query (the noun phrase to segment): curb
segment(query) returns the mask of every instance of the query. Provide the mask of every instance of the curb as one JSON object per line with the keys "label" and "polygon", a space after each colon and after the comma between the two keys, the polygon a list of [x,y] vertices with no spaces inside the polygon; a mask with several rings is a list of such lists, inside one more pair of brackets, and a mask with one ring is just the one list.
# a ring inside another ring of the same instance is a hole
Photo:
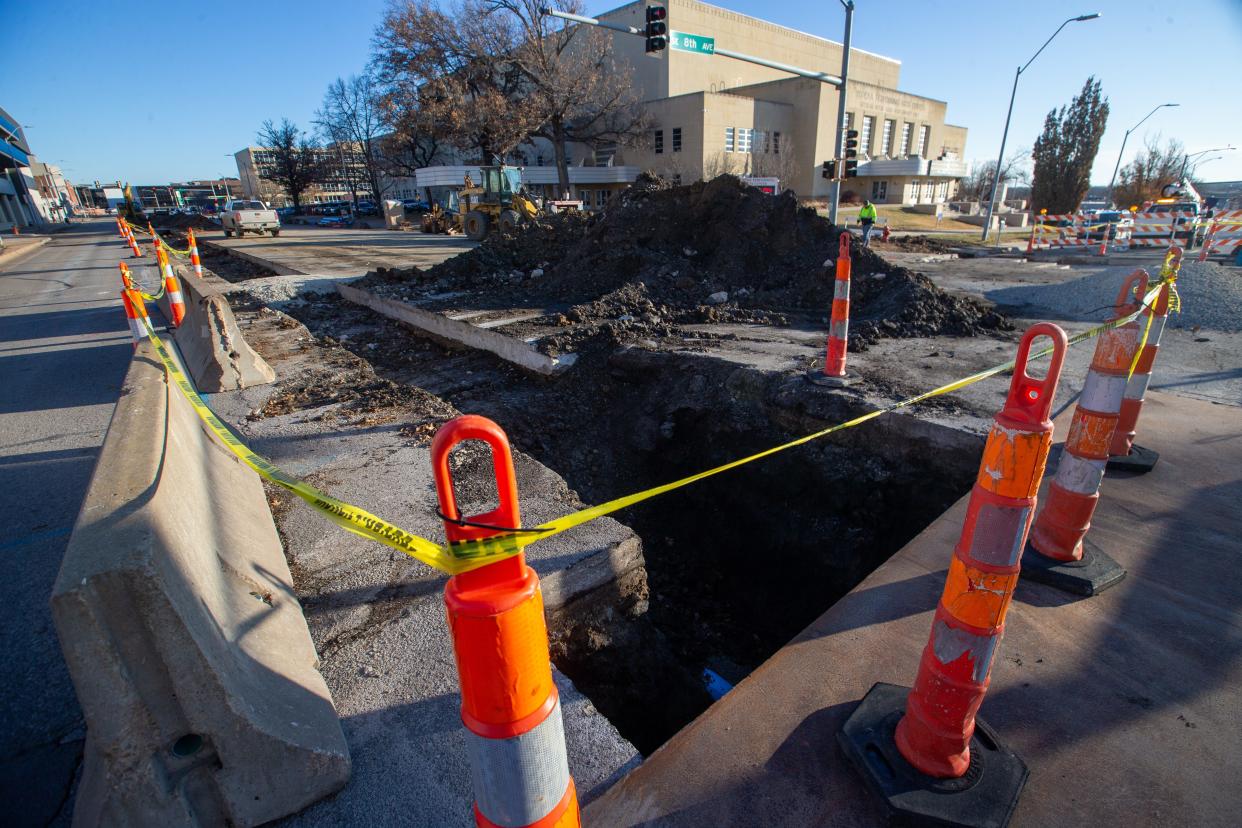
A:
{"label": "curb", "polygon": [[21,260],[41,249],[51,241],[51,237],[43,237],[31,244],[24,245],[19,249],[11,250],[7,250],[2,254],[0,254],[0,272],[4,271],[7,265]]}

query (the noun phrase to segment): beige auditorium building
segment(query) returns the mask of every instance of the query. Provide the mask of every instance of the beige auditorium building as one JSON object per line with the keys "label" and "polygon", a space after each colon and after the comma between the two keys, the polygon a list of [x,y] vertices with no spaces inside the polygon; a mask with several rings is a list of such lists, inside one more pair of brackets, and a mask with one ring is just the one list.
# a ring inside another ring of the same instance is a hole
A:
{"label": "beige auditorium building", "polygon": [[[641,150],[623,149],[614,161],[688,181],[721,173],[780,177],[782,187],[792,189],[801,197],[828,196],[831,184],[820,175],[820,164],[832,157],[839,98],[837,87],[731,58],[667,49],[657,58],[645,55],[643,38],[619,34],[614,37],[615,49],[634,66],[636,82],[657,126]],[[899,91],[901,61],[852,48],[846,110],[849,125],[860,132],[859,176],[843,186],[878,203],[933,204],[953,198],[958,180],[967,173],[963,159],[967,129],[945,123],[946,102]],[[842,44],[693,0],[667,0],[669,31],[712,37],[720,48],[832,75],[840,75]],[[645,2],[635,2],[601,15],[600,19],[641,28],[645,25]]]}

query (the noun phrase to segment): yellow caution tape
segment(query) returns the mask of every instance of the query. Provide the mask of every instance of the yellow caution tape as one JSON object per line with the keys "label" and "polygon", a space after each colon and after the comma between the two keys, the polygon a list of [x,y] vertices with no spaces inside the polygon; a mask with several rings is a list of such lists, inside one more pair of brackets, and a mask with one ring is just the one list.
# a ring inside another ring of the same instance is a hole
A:
{"label": "yellow caution tape", "polygon": [[332,521],[355,533],[399,550],[433,567],[452,574],[471,568],[455,558],[445,547],[407,532],[359,508],[335,499],[285,472],[247,447],[216,416],[199,395],[192,383],[169,353],[146,317],[142,317],[146,332],[169,376],[190,403],[200,418],[223,443],[244,463],[265,479],[294,493]]}
{"label": "yellow caution tape", "polygon": [[[166,250],[181,258],[188,258],[190,252],[188,248],[183,250],[174,247],[163,237],[156,232],[153,238],[158,238]],[[145,229],[131,224],[123,218],[122,220],[131,230],[135,229],[144,234],[151,235],[149,231]]]}
{"label": "yellow caution tape", "polygon": [[[628,495],[557,518],[533,528],[472,541],[443,545],[416,535],[355,506],[336,499],[280,469],[242,443],[213,413],[169,354],[147,318],[143,319],[147,334],[171,378],[206,425],[243,462],[263,478],[297,495],[321,514],[351,532],[400,551],[450,575],[475,569],[521,552],[529,544],[563,532],[644,501],[877,418],[881,416],[969,386],[996,375],[1013,370],[1016,361],[1012,360],[774,447],[671,482]],[[1163,281],[1146,295],[1137,311],[1069,337],[1070,346],[1134,321],[1157,300]],[[1036,360],[1054,352],[1050,345],[1028,357]]]}

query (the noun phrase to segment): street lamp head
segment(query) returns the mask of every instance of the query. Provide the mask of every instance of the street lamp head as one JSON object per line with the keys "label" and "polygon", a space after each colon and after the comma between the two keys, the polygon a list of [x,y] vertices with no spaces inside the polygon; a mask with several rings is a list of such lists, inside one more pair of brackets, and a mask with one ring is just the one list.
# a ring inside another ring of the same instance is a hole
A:
{"label": "street lamp head", "polygon": [[1180,105],[1181,104],[1175,103],[1166,103],[1161,106],[1168,107],[1176,107]]}
{"label": "street lamp head", "polygon": [[1073,19],[1076,22],[1081,22],[1099,18],[1101,14],[1097,12],[1079,16]]}

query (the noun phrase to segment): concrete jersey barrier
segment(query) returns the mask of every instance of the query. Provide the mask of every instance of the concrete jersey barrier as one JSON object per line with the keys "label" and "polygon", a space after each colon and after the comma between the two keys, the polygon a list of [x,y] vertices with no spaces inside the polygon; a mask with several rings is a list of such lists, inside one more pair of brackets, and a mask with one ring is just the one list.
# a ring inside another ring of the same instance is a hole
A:
{"label": "concrete jersey barrier", "polygon": [[74,811],[74,825],[257,825],[297,811],[343,787],[351,774],[349,753],[327,686],[317,670],[317,658],[259,479],[211,436],[181,393],[171,387],[149,341],[137,348],[50,600],[56,628],[87,723],[84,771]]}
{"label": "concrete jersey barrier", "polygon": [[[175,269],[184,294],[186,315],[182,325],[174,332],[174,338],[191,376],[200,391],[210,393],[235,390],[275,381],[275,372],[245,341],[225,295],[232,284],[214,276],[197,277],[184,266],[177,265]],[[159,303],[167,318],[172,318],[166,295]]]}

